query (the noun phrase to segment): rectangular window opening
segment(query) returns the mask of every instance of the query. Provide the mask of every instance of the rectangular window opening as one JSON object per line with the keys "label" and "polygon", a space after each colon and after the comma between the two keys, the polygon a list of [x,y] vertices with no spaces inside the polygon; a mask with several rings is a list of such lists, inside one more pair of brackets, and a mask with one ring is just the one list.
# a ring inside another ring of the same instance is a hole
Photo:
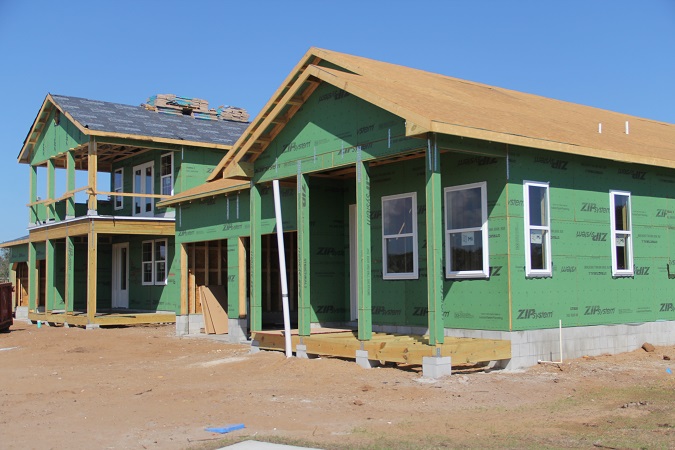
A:
{"label": "rectangular window opening", "polygon": [[486,182],[449,187],[444,190],[445,202],[446,266],[446,278],[487,278],[489,273],[488,228],[487,195]]}
{"label": "rectangular window opening", "polygon": [[550,222],[549,184],[541,182],[524,181],[524,204],[526,273],[526,277],[552,277],[551,249]]}
{"label": "rectangular window opening", "polygon": [[383,279],[418,279],[417,216],[416,192],[398,195],[386,196],[382,197],[383,254]]}
{"label": "rectangular window opening", "polygon": [[634,276],[632,241],[631,195],[630,192],[618,191],[610,191],[610,218],[611,230],[612,260],[612,270],[613,276]]}
{"label": "rectangular window opening", "polygon": [[167,285],[167,257],[168,241],[165,239],[150,241],[143,241],[142,246],[142,285]]}
{"label": "rectangular window opening", "polygon": [[174,195],[173,186],[173,153],[162,154],[160,161],[161,190],[162,195]]}

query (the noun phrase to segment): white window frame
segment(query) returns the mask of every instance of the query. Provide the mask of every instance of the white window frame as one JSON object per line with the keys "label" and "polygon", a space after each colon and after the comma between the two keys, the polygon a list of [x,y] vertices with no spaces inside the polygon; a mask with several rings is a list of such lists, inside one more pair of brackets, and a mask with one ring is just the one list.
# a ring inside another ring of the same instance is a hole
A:
{"label": "white window frame", "polygon": [[[415,191],[410,193],[400,194],[387,196],[383,196],[381,200],[382,208],[382,265],[383,279],[390,280],[419,279],[418,248],[417,215],[417,195]],[[401,198],[412,198],[412,233],[406,233],[385,235],[384,228],[385,206],[385,202],[392,200],[400,199]],[[387,268],[387,239],[398,238],[413,237],[413,268],[412,272],[400,273],[388,273]]]}
{"label": "white window frame", "polygon": [[[133,171],[132,175],[133,181],[133,192],[141,194],[154,194],[154,184],[155,182],[154,177],[155,173],[154,168],[154,162],[150,161],[133,167]],[[133,197],[132,206],[132,216],[154,216],[154,199],[150,197]],[[146,192],[146,180],[145,169],[149,167],[152,169],[151,181],[150,188],[151,192]],[[137,186],[136,177],[137,169],[141,171],[141,181],[140,186]],[[138,214],[136,211],[136,204],[137,200],[140,201],[141,206],[141,210]],[[150,205],[150,211],[145,211],[145,206],[148,202]]]}
{"label": "white window frame", "polygon": [[[118,168],[113,171],[113,192],[118,193],[123,193],[124,177],[124,168]],[[124,205],[124,196],[114,196],[113,198],[114,210],[119,210],[123,209]],[[116,175],[118,172],[120,174],[121,182],[120,186],[116,185]],[[117,205],[119,200],[119,206]]]}
{"label": "white window frame", "polygon": [[[488,218],[487,203],[487,184],[485,181],[476,183],[447,187],[444,190],[445,224],[445,237],[446,249],[445,253],[446,263],[446,271],[445,275],[447,279],[484,278],[489,278]],[[449,206],[447,202],[447,196],[448,192],[452,192],[473,189],[480,188],[481,204],[481,227],[475,227],[456,229],[448,229],[448,212]],[[451,234],[456,233],[475,232],[480,230],[483,244],[483,261],[481,270],[452,270],[451,263]]]}
{"label": "white window frame", "polygon": [[[610,204],[611,248],[612,270],[612,275],[616,277],[622,277],[626,276],[630,277],[634,275],[634,259],[633,250],[632,227],[632,206],[631,193],[626,191],[610,190]],[[616,201],[615,200],[617,196],[627,197],[627,222],[627,230],[617,230],[616,225],[616,220],[615,209]],[[624,244],[627,248],[628,258],[626,269],[618,269],[618,264],[616,251],[618,235],[624,236]]]}
{"label": "white window frame", "polygon": [[[551,220],[550,211],[550,186],[548,182],[523,181],[524,191],[524,234],[525,238],[524,243],[526,270],[526,277],[552,277],[552,272],[551,228],[550,225]],[[530,216],[530,206],[529,187],[538,187],[546,189],[546,212],[547,224],[539,226],[531,225]],[[545,263],[544,269],[533,269],[531,262],[531,230],[541,230],[543,233],[543,239]]]}
{"label": "white window frame", "polygon": [[[174,156],[173,152],[168,152],[170,153],[165,153],[160,156],[160,169],[159,173],[160,177],[160,191],[162,195],[174,195]],[[166,157],[170,157],[170,174],[166,175],[162,175],[163,162],[162,160]],[[165,193],[163,189],[164,187],[164,178],[170,178],[170,184],[171,188],[169,193]]]}
{"label": "white window frame", "polygon": [[[156,240],[150,240],[142,241],[141,252],[141,277],[142,285],[146,286],[155,285],[167,285],[168,263],[168,239],[158,239]],[[165,256],[164,261],[155,257],[158,245],[163,243],[165,250]],[[144,248],[145,244],[151,244],[151,260],[144,260]],[[158,281],[156,278],[158,273],[157,267],[159,263],[164,263],[164,278]],[[151,281],[149,282],[145,280],[145,266],[150,264],[151,270]]]}

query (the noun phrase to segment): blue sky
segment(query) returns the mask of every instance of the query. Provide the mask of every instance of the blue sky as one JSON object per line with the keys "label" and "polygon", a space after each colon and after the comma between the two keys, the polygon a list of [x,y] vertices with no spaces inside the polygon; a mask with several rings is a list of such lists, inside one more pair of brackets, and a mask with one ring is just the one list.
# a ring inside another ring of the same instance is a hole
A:
{"label": "blue sky", "polygon": [[[316,46],[452,76],[667,122],[675,124],[675,0],[630,1],[423,1],[238,1],[50,1],[0,0],[0,149],[0,192],[4,211],[0,227],[0,243],[26,234],[29,168],[16,162],[17,155],[47,92],[138,105],[155,93],[170,93],[209,100],[211,106],[226,104],[244,107],[254,116],[309,47]],[[57,195],[63,194],[57,183]]]}

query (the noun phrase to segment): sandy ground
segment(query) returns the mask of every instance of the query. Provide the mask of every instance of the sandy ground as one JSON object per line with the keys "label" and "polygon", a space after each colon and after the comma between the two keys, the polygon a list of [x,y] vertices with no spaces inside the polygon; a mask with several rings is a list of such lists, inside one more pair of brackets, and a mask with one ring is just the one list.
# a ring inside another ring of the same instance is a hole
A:
{"label": "sandy ground", "polygon": [[0,448],[80,449],[105,448],[155,448],[160,449],[213,448],[223,444],[221,436],[204,430],[242,422],[247,428],[225,435],[230,443],[247,437],[328,448],[675,448],[675,363],[675,347],[658,347],[651,353],[640,350],[622,355],[581,358],[558,365],[542,365],[522,372],[486,371],[481,368],[458,368],[452,376],[431,382],[422,378],[419,366],[401,366],[362,370],[352,361],[329,358],[309,360],[287,359],[279,352],[248,353],[248,346],[227,344],[206,339],[175,337],[173,326],[145,326],[92,330],[76,328],[43,327],[16,322],[9,333],[0,333]]}

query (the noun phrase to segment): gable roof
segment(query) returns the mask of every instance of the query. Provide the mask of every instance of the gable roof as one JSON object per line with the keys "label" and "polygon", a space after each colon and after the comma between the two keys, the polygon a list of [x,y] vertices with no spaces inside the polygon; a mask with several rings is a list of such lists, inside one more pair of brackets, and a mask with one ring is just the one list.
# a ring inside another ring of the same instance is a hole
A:
{"label": "gable roof", "polygon": [[312,47],[305,55],[211,175],[209,180],[228,175],[225,169],[238,163],[255,161],[321,81],[329,83],[405,119],[407,136],[423,136],[427,131],[568,153],[622,161],[675,168],[675,125],[468,81],[388,63]]}
{"label": "gable roof", "polygon": [[39,127],[40,120],[49,114],[50,108],[55,108],[63,114],[85,135],[134,139],[183,145],[189,145],[214,148],[229,149],[247,127],[249,123],[221,120],[205,120],[187,116],[163,114],[148,110],[143,107],[88,99],[76,97],[48,94],[35,120],[19,154],[19,162],[27,162],[33,145],[43,128]]}

